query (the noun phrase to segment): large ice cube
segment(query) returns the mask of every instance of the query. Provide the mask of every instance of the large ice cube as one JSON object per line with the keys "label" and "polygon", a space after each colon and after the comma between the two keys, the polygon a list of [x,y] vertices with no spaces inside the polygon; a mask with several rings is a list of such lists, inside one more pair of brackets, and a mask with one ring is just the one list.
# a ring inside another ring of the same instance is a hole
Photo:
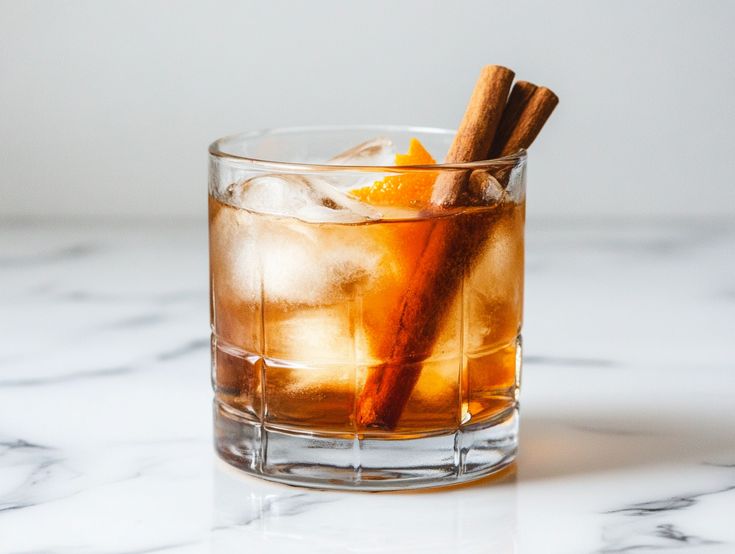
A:
{"label": "large ice cube", "polygon": [[[290,216],[309,222],[338,222],[351,223],[382,218],[378,210],[351,197],[345,191],[359,188],[376,180],[380,176],[370,172],[354,172],[326,171],[320,174],[267,174],[230,185],[227,190],[225,201],[232,205],[267,214]],[[378,137],[364,142],[329,159],[329,165],[361,165],[368,166],[393,164],[394,158],[393,144],[390,139]]]}
{"label": "large ice cube", "polygon": [[[356,229],[351,225],[326,228],[306,225],[298,221],[269,217],[270,215],[290,217],[310,223],[358,223],[381,219],[382,214],[372,206],[363,203],[343,192],[362,185],[361,181],[378,179],[374,173],[338,172],[318,174],[264,174],[229,186],[223,200],[232,207],[223,206],[214,218],[211,231],[214,259],[220,259],[221,286],[247,303],[257,303],[263,291],[268,300],[306,305],[322,305],[347,299],[357,287],[376,277],[382,256],[381,248],[367,232]],[[332,158],[330,165],[379,165],[393,162],[393,145],[389,139],[376,138],[356,146]]]}
{"label": "large ice cube", "polygon": [[389,138],[379,137],[364,142],[341,153],[333,157],[329,160],[330,164],[339,165],[355,165],[382,166],[393,165],[395,160],[395,152],[393,143]]}
{"label": "large ice cube", "polygon": [[[389,166],[395,164],[395,151],[393,143],[390,139],[379,137],[364,142],[333,157],[329,161],[330,165]],[[334,173],[326,173],[324,177],[334,187],[342,191],[347,191],[368,186],[377,180],[381,180],[382,174],[367,171],[365,172],[352,172],[348,174]]]}
{"label": "large ice cube", "polygon": [[353,225],[339,226],[327,230],[320,226],[307,225],[302,222],[256,214],[224,205],[212,220],[211,233],[213,258],[217,260],[218,286],[224,287],[223,293],[239,298],[245,303],[258,303],[263,292],[268,302],[276,301],[302,305],[322,305],[344,301],[352,295],[355,288],[379,276],[382,253],[380,245]]}
{"label": "large ice cube", "polygon": [[372,207],[346,195],[321,177],[286,174],[271,174],[256,177],[230,186],[227,192],[228,196],[227,201],[236,206],[261,213],[294,217],[309,222],[334,222],[351,223],[381,218],[381,213]]}

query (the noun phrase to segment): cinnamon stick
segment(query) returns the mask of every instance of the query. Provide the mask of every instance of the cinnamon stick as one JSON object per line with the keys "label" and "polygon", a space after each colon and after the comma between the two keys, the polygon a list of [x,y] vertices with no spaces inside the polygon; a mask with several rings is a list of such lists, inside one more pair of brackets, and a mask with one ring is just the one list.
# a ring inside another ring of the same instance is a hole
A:
{"label": "cinnamon stick", "polygon": [[386,362],[378,366],[371,368],[358,400],[357,421],[359,426],[391,430],[395,428],[421,372],[421,363],[430,355],[444,316],[462,278],[468,259],[463,259],[473,248],[474,237],[468,233],[462,233],[454,218],[448,218],[434,225],[412,276],[408,281],[402,302],[393,313],[386,314],[385,332],[376,348]]}
{"label": "cinnamon stick", "polygon": [[[488,156],[492,158],[507,156],[529,147],[533,142],[548,118],[558,103],[558,97],[549,89],[545,87],[539,87],[530,82],[518,81],[513,87]],[[503,188],[507,186],[511,171],[511,167],[501,167],[494,172],[494,176]]]}
{"label": "cinnamon stick", "polygon": [[540,87],[524,81],[519,81],[514,85],[496,135],[489,153],[490,158],[506,156],[528,147],[532,144],[559,101],[555,93],[546,87]]}
{"label": "cinnamon stick", "polygon": [[488,157],[492,159],[501,156],[502,149],[506,145],[511,134],[517,125],[523,111],[538,87],[532,83],[525,81],[517,81],[513,86],[491,147],[488,152]]}
{"label": "cinnamon stick", "polygon": [[[459,163],[477,161],[486,158],[491,147],[498,126],[500,122],[515,72],[502,66],[490,65],[483,68],[473,92],[454,140],[445,158],[445,163]],[[435,183],[432,193],[432,204],[443,207],[457,206],[468,175],[465,171],[445,171],[440,174]]]}
{"label": "cinnamon stick", "polygon": [[[370,370],[358,402],[357,423],[360,427],[374,427],[390,430],[395,428],[421,372],[421,364],[430,354],[441,324],[465,274],[487,238],[494,213],[441,218],[435,221],[401,302],[392,313],[387,315],[386,332],[377,348],[386,362]],[[489,66],[483,69],[446,160],[452,163],[476,161],[487,157],[504,110],[513,72],[500,66]],[[534,90],[524,107],[518,110],[517,122],[508,133],[503,147],[518,143],[528,148],[551,110],[526,109],[537,90]],[[467,183],[467,171],[444,172],[434,184],[432,203],[447,208],[459,206]],[[515,133],[519,127],[527,131]]]}

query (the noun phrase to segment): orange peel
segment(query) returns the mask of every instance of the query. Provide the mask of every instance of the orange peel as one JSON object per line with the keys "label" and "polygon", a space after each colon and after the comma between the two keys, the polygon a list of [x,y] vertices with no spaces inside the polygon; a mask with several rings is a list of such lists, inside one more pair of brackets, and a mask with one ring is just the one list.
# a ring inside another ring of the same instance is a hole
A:
{"label": "orange peel", "polygon": [[[387,176],[383,179],[375,182],[371,185],[350,191],[353,196],[362,201],[372,205],[411,208],[424,207],[428,205],[431,199],[432,189],[437,173],[428,171],[416,171]],[[412,137],[407,154],[395,154],[395,166],[424,165],[436,164],[435,160],[418,139]]]}

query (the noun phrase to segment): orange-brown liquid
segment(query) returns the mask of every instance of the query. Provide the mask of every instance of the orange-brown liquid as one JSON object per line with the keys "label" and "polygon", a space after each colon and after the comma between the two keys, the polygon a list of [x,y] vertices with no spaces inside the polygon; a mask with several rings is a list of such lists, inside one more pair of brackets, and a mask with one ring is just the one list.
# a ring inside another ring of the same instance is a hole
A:
{"label": "orange-brown liquid", "polygon": [[[210,266],[212,323],[213,381],[217,399],[246,417],[275,427],[341,434],[366,434],[401,437],[450,432],[461,426],[486,421],[515,406],[519,366],[518,339],[522,318],[524,205],[510,203],[484,210],[453,215],[445,218],[388,220],[358,224],[308,223],[290,218],[256,214],[221,203],[210,196]],[[355,413],[367,375],[381,367],[390,350],[391,314],[404,298],[432,225],[481,225],[488,230],[487,239],[471,247],[479,249],[450,295],[434,301],[447,303],[435,309],[441,317],[427,356],[390,361],[408,369],[415,367],[420,373],[394,430],[361,429]]]}

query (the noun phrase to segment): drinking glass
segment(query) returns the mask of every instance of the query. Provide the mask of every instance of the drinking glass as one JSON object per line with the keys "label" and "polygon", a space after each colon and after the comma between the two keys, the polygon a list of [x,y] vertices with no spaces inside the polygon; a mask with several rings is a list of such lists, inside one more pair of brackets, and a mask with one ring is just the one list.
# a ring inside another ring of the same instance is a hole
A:
{"label": "drinking glass", "polygon": [[[517,452],[523,289],[526,154],[522,151],[506,158],[463,164],[393,165],[392,150],[405,151],[414,137],[440,160],[453,140],[453,131],[412,127],[356,126],[277,129],[242,134],[215,141],[209,148],[209,210],[212,372],[215,447],[220,457],[240,469],[266,479],[304,486],[376,490],[428,487],[471,480],[493,473],[511,463]],[[375,203],[355,192],[380,190],[376,183],[398,190],[430,191],[433,182],[444,174],[464,181],[466,194],[458,205],[442,209],[412,201]]]}

